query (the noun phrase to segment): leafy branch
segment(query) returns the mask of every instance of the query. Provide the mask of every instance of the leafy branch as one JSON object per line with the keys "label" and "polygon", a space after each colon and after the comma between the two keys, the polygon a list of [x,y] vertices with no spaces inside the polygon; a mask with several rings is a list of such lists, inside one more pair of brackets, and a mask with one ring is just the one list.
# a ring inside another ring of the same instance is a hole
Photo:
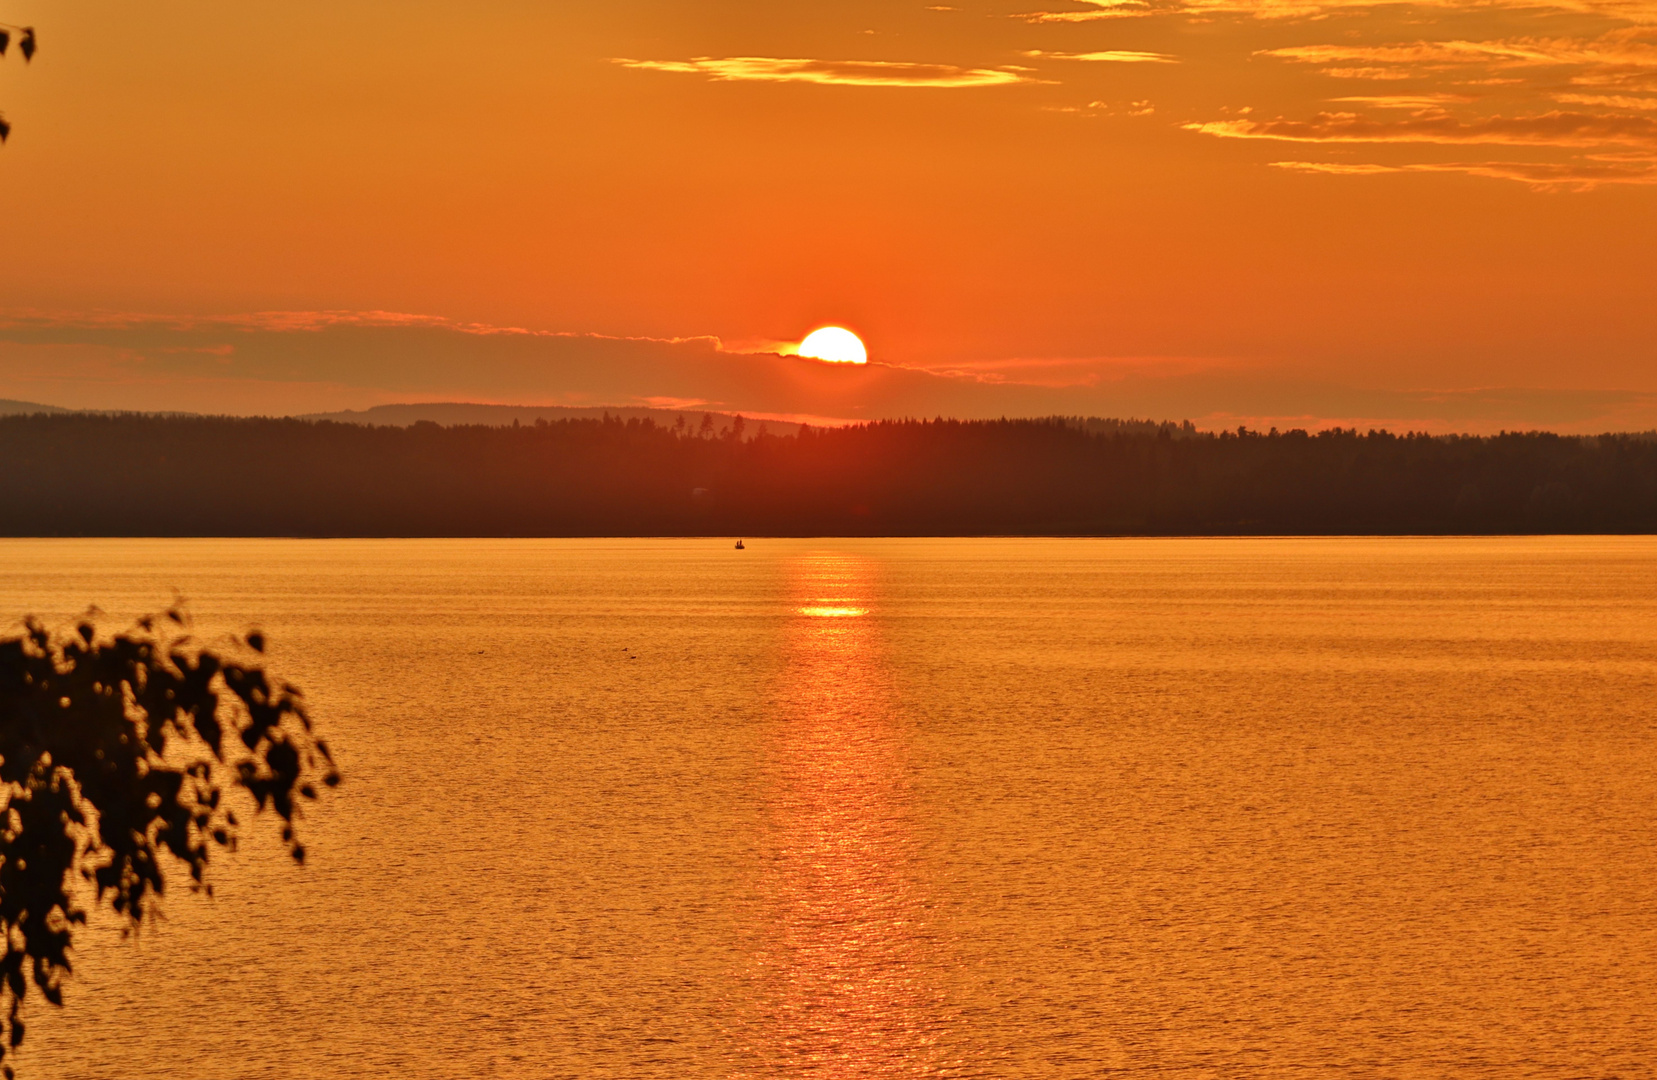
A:
{"label": "leafy branch", "polygon": [[[18,37],[18,47],[26,63],[31,61],[36,50],[36,35],[33,27],[21,27],[0,23],[0,57],[5,57],[15,33]],[[4,143],[11,130],[9,123],[0,114],[0,143]]]}
{"label": "leafy branch", "polygon": [[[224,796],[239,789],[257,810],[273,809],[282,820],[282,839],[297,862],[306,854],[294,831],[300,799],[315,799],[317,782],[331,787],[340,781],[326,743],[315,735],[298,689],[270,678],[252,658],[229,658],[193,642],[177,606],[160,618],[146,618],[112,638],[100,638],[91,620],[69,633],[54,633],[30,619],[21,635],[0,640],[0,971],[0,1004],[6,1005],[0,1060],[25,1037],[20,1012],[31,982],[50,1003],[61,1005],[75,927],[87,921],[79,879],[132,930],[141,925],[165,889],[164,863],[189,867],[191,891],[212,891],[205,878],[213,848],[234,849],[240,822]],[[263,653],[264,637],[252,632],[236,646]],[[12,1066],[0,1064],[0,1074],[11,1080]]]}

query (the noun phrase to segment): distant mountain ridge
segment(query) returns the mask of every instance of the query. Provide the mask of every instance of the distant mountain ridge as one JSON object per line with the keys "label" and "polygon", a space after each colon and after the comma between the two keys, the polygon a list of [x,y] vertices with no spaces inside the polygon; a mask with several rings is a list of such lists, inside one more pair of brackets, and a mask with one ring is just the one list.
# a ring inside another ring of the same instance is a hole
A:
{"label": "distant mountain ridge", "polygon": [[[675,409],[644,407],[525,406],[460,402],[384,404],[363,409],[297,414],[290,414],[287,418],[308,422],[333,422],[375,427],[408,427],[424,422],[446,427],[469,426],[506,427],[564,420],[599,420],[609,416],[622,420],[650,420],[663,428],[672,428],[681,421],[690,431],[701,432],[704,415],[711,420],[711,434],[724,436],[740,413],[708,409]],[[1181,422],[1072,416],[1042,418],[1095,434],[1167,434],[1177,439],[1202,436],[1189,420]],[[135,415],[177,417],[207,416],[212,414],[171,411],[72,408],[0,398],[0,416],[83,414],[107,416]],[[799,422],[774,420],[744,415],[745,436],[751,438],[763,427],[774,436],[796,436],[806,425]]]}
{"label": "distant mountain ridge", "polygon": [[[430,422],[445,426],[473,426],[510,427],[515,422],[530,426],[538,420],[602,419],[607,416],[625,420],[648,419],[663,427],[672,427],[680,420],[693,429],[699,429],[704,415],[711,417],[715,433],[722,434],[731,426],[737,414],[715,410],[671,409],[640,407],[580,407],[503,405],[454,402],[435,403],[389,404],[363,409],[298,415],[293,418],[308,421],[327,421],[375,426],[407,427],[420,422]],[[745,417],[745,425],[750,436],[763,423],[771,434],[785,436],[797,434],[802,425],[798,423]]]}
{"label": "distant mountain ridge", "polygon": [[[711,434],[725,435],[738,415],[744,416],[745,438],[753,438],[762,426],[773,436],[795,436],[808,426],[822,431],[826,425],[767,419],[742,413],[704,409],[676,409],[641,407],[525,406],[458,402],[384,404],[364,409],[282,415],[275,417],[308,422],[331,422],[373,427],[408,427],[424,422],[445,426],[511,427],[515,423],[532,426],[539,420],[600,420],[608,416],[622,420],[650,420],[660,427],[672,429],[681,419],[691,432],[700,432],[704,415],[711,419]],[[1178,440],[1214,438],[1216,431],[1200,429],[1190,420],[1177,421],[1073,415],[1048,415],[1012,418],[1060,425],[1094,435],[1152,435]],[[62,415],[237,418],[230,415],[174,411],[72,408],[13,399],[0,399],[0,417],[39,415]],[[1657,430],[1606,432],[1640,442],[1657,442]],[[850,427],[883,421],[852,421]]]}
{"label": "distant mountain ridge", "polygon": [[[293,415],[289,418],[309,422],[327,421],[372,426],[407,427],[425,421],[447,427],[463,426],[511,427],[514,422],[531,426],[538,420],[602,419],[607,416],[622,419],[649,419],[669,429],[682,419],[687,427],[699,431],[704,415],[711,417],[714,434],[723,434],[731,427],[737,414],[723,411],[661,408],[524,406],[452,402],[377,405],[363,410],[347,410]],[[137,415],[183,417],[209,415],[174,411],[159,412],[144,410],[79,409],[9,399],[0,399],[0,416],[85,414],[90,415]],[[746,430],[750,438],[763,424],[772,435],[787,436],[799,434],[802,423],[744,417]]]}
{"label": "distant mountain ridge", "polygon": [[[712,417],[714,434],[724,434],[739,413],[701,409],[671,409],[640,407],[521,406],[456,402],[376,405],[367,409],[305,414],[293,418],[308,421],[329,421],[377,426],[407,427],[420,422],[432,422],[444,426],[511,426],[513,422],[532,425],[536,420],[601,419],[607,416],[624,420],[649,419],[664,427],[672,427],[682,418],[692,429],[699,429],[703,415]],[[1189,419],[1181,422],[1075,416],[1033,417],[1096,434],[1165,434],[1174,438],[1194,438],[1203,436]],[[762,423],[772,435],[789,436],[799,433],[801,423],[743,417],[750,438]]]}
{"label": "distant mountain ridge", "polygon": [[61,414],[73,411],[61,407],[9,399],[0,399],[0,416],[44,414]]}

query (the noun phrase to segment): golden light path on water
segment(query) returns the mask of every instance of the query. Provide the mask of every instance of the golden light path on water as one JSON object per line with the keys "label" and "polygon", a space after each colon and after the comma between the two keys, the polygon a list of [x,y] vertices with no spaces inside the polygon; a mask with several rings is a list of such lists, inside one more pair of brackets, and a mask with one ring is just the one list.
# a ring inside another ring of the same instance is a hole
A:
{"label": "golden light path on water", "polygon": [[935,1075],[941,992],[925,976],[937,961],[924,926],[925,897],[918,875],[904,739],[877,621],[866,617],[877,586],[874,561],[854,555],[816,552],[790,567],[790,591],[805,599],[785,636],[784,660],[763,751],[767,832],[753,938],[748,1049],[758,1076],[797,1070],[831,1078]]}

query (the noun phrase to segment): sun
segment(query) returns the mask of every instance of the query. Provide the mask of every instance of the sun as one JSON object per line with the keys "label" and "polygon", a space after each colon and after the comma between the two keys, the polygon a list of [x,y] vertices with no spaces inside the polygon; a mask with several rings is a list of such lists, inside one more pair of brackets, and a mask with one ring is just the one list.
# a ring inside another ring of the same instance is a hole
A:
{"label": "sun", "polygon": [[867,353],[863,343],[857,335],[846,329],[835,326],[826,326],[813,331],[800,342],[798,349],[799,356],[837,363],[867,364]]}

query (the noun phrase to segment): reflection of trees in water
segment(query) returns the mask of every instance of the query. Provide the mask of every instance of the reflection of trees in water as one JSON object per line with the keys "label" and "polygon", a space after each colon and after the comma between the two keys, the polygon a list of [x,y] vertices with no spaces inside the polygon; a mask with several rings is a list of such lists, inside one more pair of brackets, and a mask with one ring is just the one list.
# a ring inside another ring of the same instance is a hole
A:
{"label": "reflection of trees in water", "polygon": [[905,747],[881,657],[876,625],[865,613],[873,590],[869,565],[853,557],[819,555],[800,567],[795,585],[798,609],[785,646],[786,662],[765,755],[767,828],[754,939],[752,1014],[746,1048],[764,1074],[799,1069],[826,1076],[936,1075],[942,1009],[933,969],[910,821]]}

